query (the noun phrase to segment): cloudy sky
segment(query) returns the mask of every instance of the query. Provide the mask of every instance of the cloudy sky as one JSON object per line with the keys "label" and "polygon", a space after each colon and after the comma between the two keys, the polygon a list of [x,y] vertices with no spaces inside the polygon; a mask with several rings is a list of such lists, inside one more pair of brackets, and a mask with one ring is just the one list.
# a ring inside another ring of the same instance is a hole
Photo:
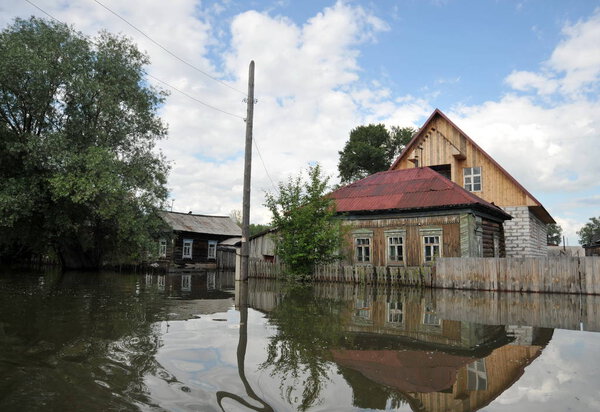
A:
{"label": "cloudy sky", "polygon": [[[336,184],[338,155],[354,126],[371,123],[419,127],[436,107],[443,111],[543,203],[565,231],[570,245],[577,244],[576,231],[592,216],[600,216],[600,3],[596,0],[407,0],[353,1],[229,0],[211,1],[189,0],[28,0],[47,13],[91,36],[103,29],[129,36],[151,56],[150,81],[171,93],[160,114],[169,126],[169,138],[158,145],[172,164],[169,186],[175,211],[226,215],[240,207],[242,198],[245,102],[249,61],[256,61],[256,75],[252,201],[251,222],[267,223],[270,217],[263,205],[265,191],[273,191],[276,183],[306,168],[309,163],[319,162]],[[3,28],[16,17],[46,16],[26,0],[1,0],[0,24]],[[181,62],[130,26],[132,25],[188,64]]]}

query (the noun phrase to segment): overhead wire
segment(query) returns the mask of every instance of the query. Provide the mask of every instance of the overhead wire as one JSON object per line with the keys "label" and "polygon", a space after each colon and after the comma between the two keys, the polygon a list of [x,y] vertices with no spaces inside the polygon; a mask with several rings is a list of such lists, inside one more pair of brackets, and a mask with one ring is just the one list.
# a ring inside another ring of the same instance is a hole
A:
{"label": "overhead wire", "polygon": [[268,171],[265,163],[260,151],[256,138],[254,137],[253,139],[254,145],[256,149],[264,169],[267,176],[271,182],[272,185],[276,192],[278,192],[278,188],[275,184]]}
{"label": "overhead wire", "polygon": [[[163,46],[115,12],[97,0],[93,0],[98,4],[125,22],[147,38],[162,49],[185,64],[191,67],[210,78],[246,96],[246,94],[231,86],[213,77],[171,52]],[[159,82],[198,103],[204,106],[239,119],[247,120],[243,117],[221,109],[202,101],[161,79],[146,72],[147,76]],[[260,159],[265,172],[276,192],[278,189],[267,169],[266,165],[259,148],[256,138],[254,136],[253,142]],[[24,0],[49,17],[58,22],[64,24],[65,23],[55,17],[31,1],[29,0]]]}
{"label": "overhead wire", "polygon": [[[146,75],[176,91],[194,101],[207,107],[220,112],[237,118],[245,121],[245,118],[243,117],[227,111],[216,107],[201,100],[196,98],[161,79],[146,72]],[[30,0],[24,0],[28,3],[43,13],[57,22],[62,24],[66,24],[49,13]]]}
{"label": "overhead wire", "polygon": [[137,27],[132,23],[110,8],[98,0],[92,0],[96,3],[126,23],[168,54],[212,80],[241,94],[247,97],[247,93],[244,92],[207,73],[191,63],[172,52],[164,46],[143,31]]}
{"label": "overhead wire", "polygon": [[178,92],[192,100],[203,105],[212,109],[220,112],[240,119],[245,121],[245,118],[241,116],[235,114],[216,107],[202,101],[198,99],[176,87],[148,73],[146,73],[147,76],[161,83]]}

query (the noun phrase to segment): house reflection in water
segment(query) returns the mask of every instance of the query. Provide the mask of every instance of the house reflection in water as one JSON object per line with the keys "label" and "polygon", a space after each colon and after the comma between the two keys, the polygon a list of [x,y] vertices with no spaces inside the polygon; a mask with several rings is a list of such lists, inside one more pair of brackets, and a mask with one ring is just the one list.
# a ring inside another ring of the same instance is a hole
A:
{"label": "house reflection in water", "polygon": [[[321,290],[317,285],[315,293],[321,298],[343,299],[346,303],[340,314],[346,336],[343,344],[330,348],[331,360],[337,365],[340,373],[352,389],[354,407],[375,409],[393,409],[407,402],[414,411],[474,411],[486,406],[517,381],[522,375],[526,366],[539,356],[552,337],[553,329],[544,328],[478,324],[440,318],[436,312],[435,295],[422,290],[404,289],[379,290],[367,288],[350,289],[346,286]],[[282,298],[280,293],[272,293],[272,302],[262,290],[255,298],[254,304],[259,304],[257,309],[271,311]]]}
{"label": "house reflection in water", "polygon": [[[333,360],[342,368],[342,373],[353,389],[355,407],[386,408],[387,397],[364,393],[366,388],[376,389],[365,380],[399,391],[414,409],[431,411],[468,411],[477,410],[488,404],[519,379],[527,365],[539,355],[552,336],[552,329],[509,326],[494,326],[440,319],[435,312],[433,302],[422,296],[420,292],[376,296],[369,300],[370,293],[355,298],[347,329],[354,334],[355,348],[332,349]],[[386,349],[381,349],[382,342]]]}

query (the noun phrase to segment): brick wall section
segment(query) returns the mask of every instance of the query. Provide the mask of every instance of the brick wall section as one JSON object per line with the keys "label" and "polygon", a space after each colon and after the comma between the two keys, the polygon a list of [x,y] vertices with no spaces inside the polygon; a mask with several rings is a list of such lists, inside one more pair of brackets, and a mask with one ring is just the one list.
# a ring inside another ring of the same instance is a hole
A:
{"label": "brick wall section", "polygon": [[547,256],[547,252],[546,225],[530,212],[527,206],[511,206],[502,208],[514,218],[504,222],[506,257],[540,257]]}

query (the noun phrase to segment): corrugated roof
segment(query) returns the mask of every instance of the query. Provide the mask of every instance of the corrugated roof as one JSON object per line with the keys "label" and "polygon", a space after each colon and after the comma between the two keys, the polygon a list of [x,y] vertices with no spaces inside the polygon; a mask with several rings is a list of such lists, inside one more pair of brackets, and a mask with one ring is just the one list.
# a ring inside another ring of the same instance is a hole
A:
{"label": "corrugated roof", "polygon": [[510,216],[497,206],[491,204],[427,167],[398,170],[393,170],[377,173],[332,192],[329,196],[335,199],[338,213],[394,210],[439,209],[462,206],[478,206],[486,208],[489,212],[508,220]]}
{"label": "corrugated roof", "polygon": [[242,232],[240,227],[228,216],[213,216],[162,211],[160,214],[164,221],[175,231],[180,231],[231,236],[241,236]]}

